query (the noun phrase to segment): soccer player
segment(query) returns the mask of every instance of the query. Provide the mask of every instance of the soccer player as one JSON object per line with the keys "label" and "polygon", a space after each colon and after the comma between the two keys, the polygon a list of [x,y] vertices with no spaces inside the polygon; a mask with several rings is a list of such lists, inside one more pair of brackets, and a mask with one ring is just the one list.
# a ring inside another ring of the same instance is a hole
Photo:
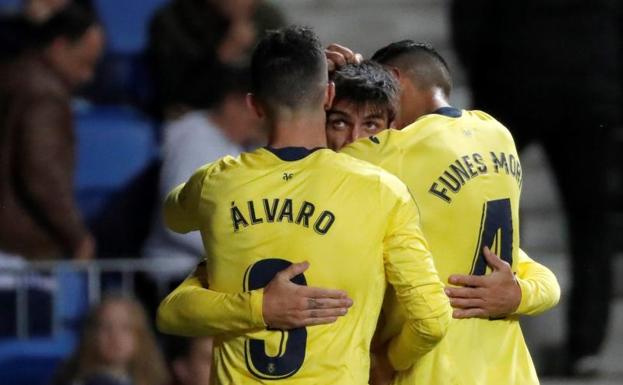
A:
{"label": "soccer player", "polygon": [[[518,213],[522,171],[512,137],[502,125],[484,112],[454,109],[447,102],[451,88],[449,70],[443,58],[431,47],[409,41],[400,41],[377,51],[372,59],[383,64],[396,75],[400,83],[401,110],[396,119],[399,130],[386,130],[367,139],[357,141],[343,148],[342,152],[381,166],[404,181],[419,204],[423,230],[434,253],[436,265],[443,280],[478,288],[447,288],[453,304],[459,308],[455,313],[456,318],[481,316],[490,318],[453,319],[445,339],[420,360],[414,362],[408,353],[390,349],[389,358],[393,367],[399,370],[393,384],[538,384],[536,373],[522,335],[518,320],[519,314],[535,314],[556,305],[559,297],[559,288],[553,274],[546,268],[533,262],[519,250],[519,232]],[[384,306],[384,325],[379,332],[381,343],[395,333],[402,325],[400,308],[390,295]],[[336,122],[331,119],[334,109],[355,122],[357,115],[362,122],[368,108],[360,103],[358,111],[348,107],[348,100],[337,100],[329,114],[327,136],[335,136]],[[519,292],[499,306],[489,306],[479,292],[500,284],[504,292]],[[512,276],[512,271],[519,272],[517,283],[503,278]],[[489,265],[493,265],[496,276],[485,277]],[[496,252],[503,261],[495,258],[485,246]],[[337,89],[341,87],[339,74],[335,77]]]}
{"label": "soccer player", "polygon": [[[336,85],[336,96],[333,104],[327,115],[327,139],[329,147],[337,150],[357,139],[371,136],[395,125],[396,112],[399,108],[400,86],[396,77],[378,64],[368,61],[360,64],[344,65],[332,73],[332,79]],[[508,315],[516,311],[522,296],[527,304],[532,286],[523,283],[526,292],[522,294],[510,269],[482,277],[473,282],[473,278],[451,276],[451,279],[472,280],[470,288],[468,292],[470,296],[476,295],[484,305],[479,308],[473,308],[468,311],[458,310],[454,315],[458,317],[476,316],[483,317]],[[524,255],[520,249],[520,258],[526,263],[520,263],[519,278],[535,281],[544,278],[544,282],[549,290],[544,298],[550,304],[557,297],[559,288],[553,275],[550,270],[530,259],[523,259]],[[337,47],[347,55],[353,55],[344,47]],[[463,304],[459,301],[454,304],[460,309]],[[454,289],[449,289],[449,293],[454,293]]]}
{"label": "soccer player", "polygon": [[[483,251],[484,258],[493,269],[493,273],[485,276],[451,276],[449,280],[472,287],[447,289],[456,306],[455,317],[502,317],[511,315],[513,326],[517,328],[516,316],[536,314],[553,306],[559,300],[560,290],[553,274],[545,267],[533,261],[520,251],[513,269],[490,254]],[[404,87],[399,86],[389,72],[370,62],[355,66],[344,66],[331,77],[336,84],[336,98],[327,118],[327,136],[329,144],[336,148],[359,137],[365,137],[390,127],[398,109],[395,104],[401,91],[414,92],[415,84],[408,84]],[[202,287],[196,279],[189,279],[163,303],[163,307],[176,316],[175,320],[184,319],[208,332],[223,332],[218,330],[208,330],[207,326],[218,321],[215,317],[210,318],[205,311],[201,314],[192,314],[191,301],[187,301],[187,297],[200,296],[207,307],[211,300],[210,291]],[[418,95],[409,95],[402,99],[415,100],[416,105],[430,105],[411,115],[403,113],[403,121],[415,120],[422,114],[430,114],[443,105],[448,107],[447,96],[440,97],[440,86],[435,83],[426,87],[425,78],[417,84]],[[284,276],[272,282],[264,292],[264,315],[274,322],[278,319],[307,307],[291,308],[280,315],[274,306],[266,306],[267,300],[277,292],[286,299],[298,296],[295,285],[289,288],[284,286],[287,281]],[[509,366],[500,367],[495,360],[491,360],[491,367],[509,377],[491,378],[486,369],[475,376],[469,370],[461,377],[469,383],[522,383],[514,380],[517,376],[514,370],[503,370]],[[434,68],[419,68],[418,76],[422,77],[426,74],[438,76],[440,70],[448,71],[446,67],[434,51],[424,46],[420,49],[427,55],[433,55],[437,60],[427,62]],[[403,82],[414,81],[404,75],[409,72],[394,67],[393,71]],[[479,346],[467,345],[459,349],[470,360],[470,356]],[[522,339],[518,338],[513,342],[519,345],[518,351],[525,353],[522,358],[530,359]],[[411,149],[415,152],[415,159],[419,155],[431,155],[415,144]],[[232,305],[231,309],[238,307],[244,309],[244,300]],[[452,148],[452,142],[445,144],[441,141],[436,144],[441,148],[445,146]],[[335,56],[330,51],[329,56],[338,63],[341,58]],[[533,374],[532,363],[528,362],[526,370]],[[410,147],[400,148],[396,146],[400,153],[406,153]],[[445,383],[436,377],[428,383]],[[378,136],[362,143],[375,143]],[[449,369],[447,378],[452,379],[454,373]],[[221,313],[219,308],[219,317],[226,320],[226,314]],[[463,269],[454,271],[467,273],[472,271]],[[245,317],[238,311],[236,319]],[[419,207],[425,213],[429,212],[426,207]],[[288,319],[287,325],[297,323]],[[477,338],[488,338],[486,333]],[[517,272],[517,280],[513,274],[513,270]],[[480,232],[477,227],[472,233]],[[437,219],[441,221],[443,217],[438,215]],[[454,341],[459,346],[462,341]],[[471,341],[465,337],[466,344]],[[416,185],[412,191],[417,191]]]}
{"label": "soccer player", "polygon": [[400,94],[400,86],[396,78],[379,64],[371,61],[364,61],[358,64],[344,65],[331,73],[331,79],[335,84],[336,94],[333,104],[327,113],[326,132],[328,146],[336,151],[360,138],[370,137],[393,126],[399,110]]}
{"label": "soccer player", "polygon": [[405,185],[392,175],[376,167],[325,148],[325,108],[331,104],[335,89],[328,81],[326,60],[317,37],[308,29],[292,27],[268,34],[257,46],[252,59],[252,92],[248,101],[259,117],[264,119],[270,130],[269,146],[237,157],[226,157],[200,168],[188,181],[171,192],[165,204],[165,222],[173,231],[184,232],[200,230],[206,248],[207,272],[211,289],[227,293],[260,289],[292,262],[310,261],[311,268],[293,278],[299,284],[314,283],[347,291],[356,304],[345,317],[332,324],[284,331],[255,328],[243,334],[222,336],[215,341],[214,362],[216,379],[219,384],[261,383],[279,379],[284,384],[366,384],[368,379],[370,344],[382,302],[387,280],[393,287],[406,315],[405,324],[390,344],[390,350],[405,351],[413,361],[425,354],[443,337],[451,310],[418,225],[418,211]]}

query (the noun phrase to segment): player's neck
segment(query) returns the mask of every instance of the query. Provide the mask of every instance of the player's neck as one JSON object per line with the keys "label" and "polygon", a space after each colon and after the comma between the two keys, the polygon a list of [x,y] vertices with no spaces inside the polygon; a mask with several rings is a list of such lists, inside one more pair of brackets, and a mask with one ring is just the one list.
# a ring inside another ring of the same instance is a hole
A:
{"label": "player's neck", "polygon": [[270,121],[270,132],[268,145],[273,148],[294,147],[303,147],[309,149],[327,146],[325,128],[325,112],[312,114],[309,113],[297,115],[280,116]]}
{"label": "player's neck", "polygon": [[407,94],[406,99],[402,99],[401,102],[408,107],[402,110],[397,121],[397,127],[401,129],[411,124],[421,117],[425,115],[431,114],[441,108],[450,106],[445,94],[441,88],[437,87],[421,91],[416,94]]}
{"label": "player's neck", "polygon": [[445,94],[441,88],[435,88],[430,92],[430,96],[428,104],[428,113],[432,113],[443,107],[450,107],[450,103],[449,103]]}

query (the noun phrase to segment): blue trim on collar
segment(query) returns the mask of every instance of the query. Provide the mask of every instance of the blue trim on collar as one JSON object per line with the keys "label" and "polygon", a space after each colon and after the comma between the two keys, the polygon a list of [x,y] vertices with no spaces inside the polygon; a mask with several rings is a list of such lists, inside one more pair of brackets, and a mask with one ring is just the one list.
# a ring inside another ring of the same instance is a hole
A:
{"label": "blue trim on collar", "polygon": [[462,110],[453,107],[447,106],[449,107],[442,107],[433,112],[435,114],[443,115],[444,116],[454,118],[458,118],[462,116]]}
{"label": "blue trim on collar", "polygon": [[300,160],[304,158],[318,150],[326,148],[324,147],[317,147],[312,149],[308,149],[304,147],[293,147],[273,148],[269,146],[263,147],[272,153],[282,160],[285,161],[295,161]]}

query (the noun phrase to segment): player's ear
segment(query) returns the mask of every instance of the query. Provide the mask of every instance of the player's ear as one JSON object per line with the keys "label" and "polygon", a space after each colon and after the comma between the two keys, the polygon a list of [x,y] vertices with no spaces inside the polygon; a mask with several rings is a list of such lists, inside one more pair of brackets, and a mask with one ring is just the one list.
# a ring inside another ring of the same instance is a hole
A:
{"label": "player's ear", "polygon": [[326,88],[325,95],[324,106],[325,110],[329,110],[332,106],[335,96],[335,83],[331,81],[329,81]]}
{"label": "player's ear", "polygon": [[388,68],[395,77],[399,80],[400,80],[401,76],[401,72],[399,68],[393,66],[389,66]]}
{"label": "player's ear", "polygon": [[390,119],[388,126],[389,129],[396,129],[396,120],[395,118],[391,120]]}
{"label": "player's ear", "polygon": [[246,104],[248,109],[256,116],[261,119],[265,117],[265,112],[263,108],[253,93],[248,93],[246,96]]}

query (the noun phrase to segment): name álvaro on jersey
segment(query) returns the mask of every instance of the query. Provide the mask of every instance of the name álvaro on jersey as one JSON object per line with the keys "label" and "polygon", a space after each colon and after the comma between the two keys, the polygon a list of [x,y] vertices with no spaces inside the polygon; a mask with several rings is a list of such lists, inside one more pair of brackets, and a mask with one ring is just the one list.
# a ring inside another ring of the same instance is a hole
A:
{"label": "name \u00e1lvaro on jersey", "polygon": [[297,203],[288,198],[284,199],[264,199],[258,200],[249,200],[241,208],[233,201],[230,208],[231,218],[234,232],[237,232],[247,227],[264,223],[292,223],[307,228],[312,228],[317,233],[325,236],[335,222],[335,216],[331,211],[325,210],[317,210],[315,205],[311,202],[305,201],[301,203]]}

